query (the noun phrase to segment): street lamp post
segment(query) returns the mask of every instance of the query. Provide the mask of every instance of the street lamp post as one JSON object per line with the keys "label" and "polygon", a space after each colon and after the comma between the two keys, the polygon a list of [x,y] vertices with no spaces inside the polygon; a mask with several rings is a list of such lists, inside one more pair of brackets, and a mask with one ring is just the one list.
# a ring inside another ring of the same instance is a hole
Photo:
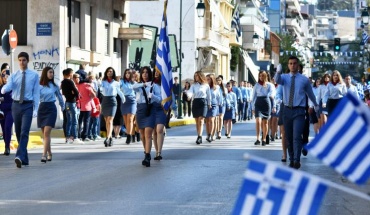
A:
{"label": "street lamp post", "polygon": [[[182,0],[180,0],[180,26],[179,31],[180,35],[179,54],[180,57],[179,62],[179,91],[181,94],[182,90],[182,48],[182,27],[183,23],[182,14]],[[199,19],[201,17],[204,17],[205,9],[205,4],[200,0],[200,2],[198,3],[196,8]],[[180,94],[178,100],[177,98],[178,108],[178,119],[182,119],[182,109],[181,96]]]}

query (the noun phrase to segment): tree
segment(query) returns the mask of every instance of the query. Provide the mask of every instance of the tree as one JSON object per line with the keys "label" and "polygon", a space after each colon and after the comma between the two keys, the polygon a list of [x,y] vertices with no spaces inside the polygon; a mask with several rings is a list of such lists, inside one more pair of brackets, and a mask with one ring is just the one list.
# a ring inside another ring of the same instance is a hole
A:
{"label": "tree", "polygon": [[235,46],[232,46],[231,48],[231,52],[230,69],[231,71],[235,71],[239,62],[240,48]]}
{"label": "tree", "polygon": [[[294,44],[295,40],[296,39],[292,36],[293,35],[280,33],[280,34],[277,35],[281,38],[280,47],[281,51],[283,51],[283,55],[281,56],[280,57],[280,62],[279,62],[282,66],[283,71],[287,71],[288,69],[288,60],[291,55],[290,53],[293,52],[294,54],[292,55],[295,55],[296,51],[298,50],[291,45]],[[304,66],[305,62],[304,62],[299,62],[302,63]],[[299,56],[296,57],[300,58]]]}
{"label": "tree", "polygon": [[353,0],[318,0],[317,4],[317,8],[320,10],[352,10],[354,9]]}

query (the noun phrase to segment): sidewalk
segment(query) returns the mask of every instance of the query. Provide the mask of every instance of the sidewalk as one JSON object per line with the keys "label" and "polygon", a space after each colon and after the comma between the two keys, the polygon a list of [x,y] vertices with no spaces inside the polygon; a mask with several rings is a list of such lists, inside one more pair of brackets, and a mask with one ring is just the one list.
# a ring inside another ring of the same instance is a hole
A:
{"label": "sidewalk", "polygon": [[[42,147],[43,143],[41,137],[42,135],[40,130],[36,131],[31,131],[29,137],[28,147],[26,148],[30,149],[38,147]],[[170,127],[180,126],[192,124],[196,124],[194,118],[187,118],[181,119],[171,118],[170,123],[169,122]],[[53,129],[51,132],[51,138],[64,138],[64,134],[62,129]],[[18,145],[18,143],[15,135],[12,136],[11,145],[11,154],[15,155],[15,150],[17,149]],[[2,154],[4,150],[4,143],[2,139],[0,142],[0,154]]]}

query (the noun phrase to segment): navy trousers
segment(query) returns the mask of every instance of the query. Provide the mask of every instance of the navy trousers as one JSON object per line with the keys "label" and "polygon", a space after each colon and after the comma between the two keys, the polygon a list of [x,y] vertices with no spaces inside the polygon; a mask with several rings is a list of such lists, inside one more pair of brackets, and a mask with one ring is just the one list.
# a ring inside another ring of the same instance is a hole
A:
{"label": "navy trousers", "polygon": [[289,160],[292,162],[300,162],[300,159],[303,141],[303,137],[302,137],[305,124],[305,109],[304,107],[294,108],[288,108],[287,105],[284,109],[283,118],[283,122],[285,130],[285,134],[287,142],[289,156]]}
{"label": "navy trousers", "polygon": [[3,111],[4,113],[4,119],[2,120],[0,120],[1,127],[3,132],[3,136],[5,145],[5,148],[10,148],[10,144],[12,133],[13,119],[11,111],[10,110],[8,111]]}
{"label": "navy trousers", "polygon": [[15,130],[16,136],[18,142],[18,146],[17,150],[16,155],[22,162],[22,164],[26,164],[26,166],[29,162],[27,148],[28,142],[29,140],[30,126],[31,128],[33,109],[33,104],[32,102],[20,104],[15,102],[13,102],[12,107],[12,113],[14,121]]}

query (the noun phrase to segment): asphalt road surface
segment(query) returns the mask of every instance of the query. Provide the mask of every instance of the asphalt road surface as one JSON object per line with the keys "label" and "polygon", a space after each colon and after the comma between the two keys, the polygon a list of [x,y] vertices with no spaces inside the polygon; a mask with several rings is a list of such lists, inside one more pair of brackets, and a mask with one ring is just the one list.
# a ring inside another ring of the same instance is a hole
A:
{"label": "asphalt road surface", "polygon": [[[19,169],[15,167],[13,150],[11,156],[0,156],[0,214],[11,215],[27,214],[31,215],[54,214],[86,214],[90,215],[99,214],[169,214],[173,215],[188,214],[230,214],[234,206],[242,181],[247,162],[242,156],[247,153],[281,163],[281,141],[277,140],[268,146],[254,146],[255,134],[253,122],[244,122],[235,124],[231,139],[223,138],[211,143],[206,143],[204,135],[202,145],[195,145],[196,136],[194,125],[175,127],[168,130],[165,142],[162,161],[151,161],[151,168],[142,167],[141,162],[144,156],[141,142],[127,145],[124,139],[115,140],[113,147],[105,148],[102,141],[87,142],[83,145],[65,145],[63,139],[57,138],[52,139],[53,162],[40,163],[41,149],[33,149],[29,151],[30,165]],[[370,202],[358,198],[330,187],[322,203],[319,214],[331,215],[336,214],[369,214],[370,208]],[[314,174],[350,188],[366,193],[370,193],[370,183],[361,187],[352,184],[316,159],[309,155],[302,158],[302,166],[300,170]]]}

